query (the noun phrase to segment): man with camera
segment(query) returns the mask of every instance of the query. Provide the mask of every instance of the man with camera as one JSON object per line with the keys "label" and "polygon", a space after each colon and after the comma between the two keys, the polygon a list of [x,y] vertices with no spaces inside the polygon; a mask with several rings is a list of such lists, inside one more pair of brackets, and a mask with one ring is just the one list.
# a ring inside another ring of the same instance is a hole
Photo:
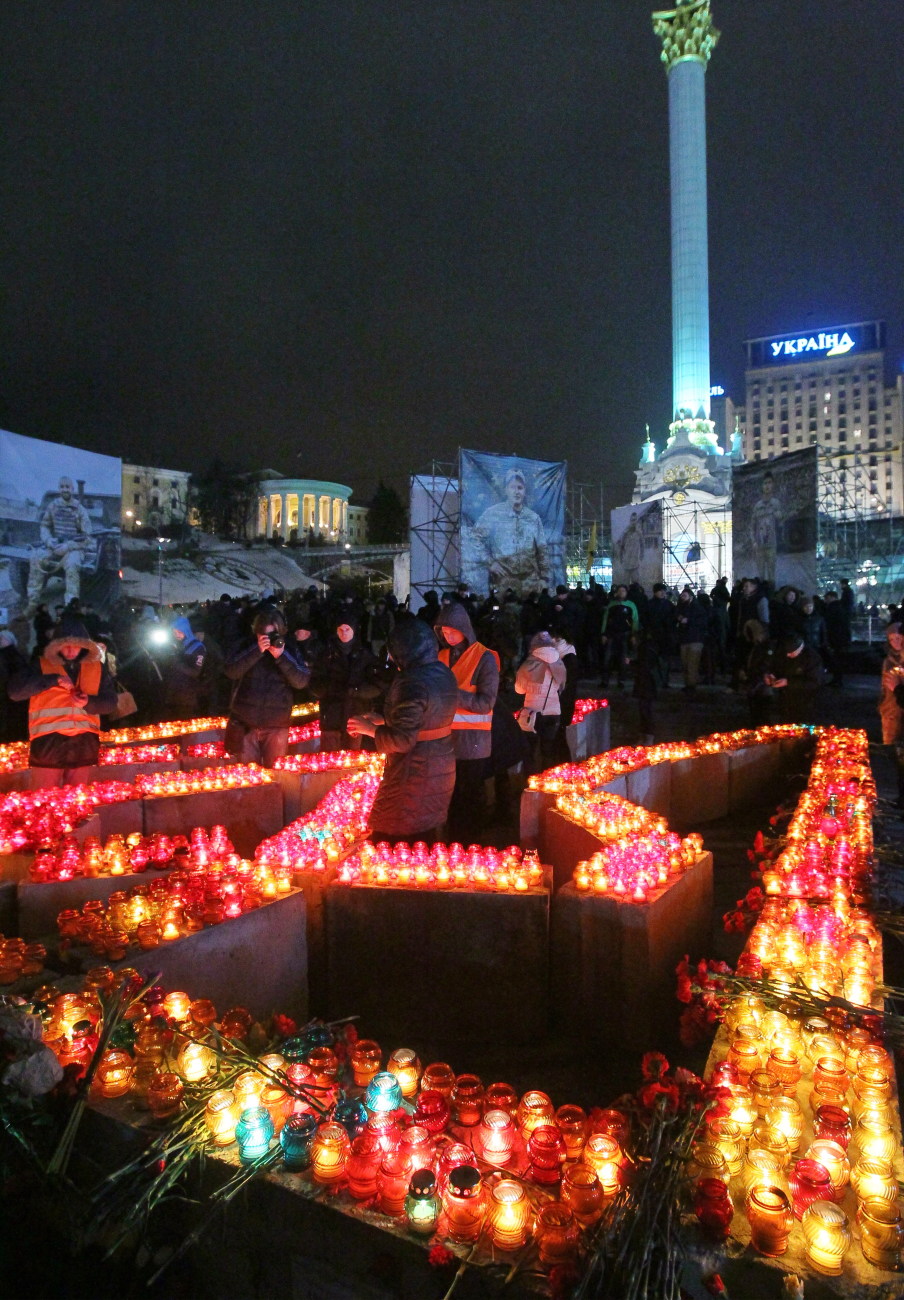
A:
{"label": "man with camera", "polygon": [[234,682],[225,737],[227,753],[243,762],[257,762],[266,767],[272,767],[276,759],[287,752],[294,689],[303,689],[308,683],[310,671],[286,642],[286,623],[280,611],[268,606],[257,614],[252,625],[253,640],[237,650],[224,664],[225,675]]}

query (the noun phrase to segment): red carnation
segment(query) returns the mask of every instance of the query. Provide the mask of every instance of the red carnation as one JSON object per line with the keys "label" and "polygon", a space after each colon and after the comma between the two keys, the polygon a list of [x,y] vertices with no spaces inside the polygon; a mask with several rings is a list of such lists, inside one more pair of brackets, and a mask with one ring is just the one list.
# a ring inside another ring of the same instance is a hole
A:
{"label": "red carnation", "polygon": [[449,1249],[440,1243],[436,1243],[430,1250],[428,1254],[428,1263],[435,1268],[441,1268],[446,1267],[454,1262],[455,1256]]}
{"label": "red carnation", "polygon": [[686,1004],[691,1002],[692,995],[692,983],[690,979],[687,975],[679,975],[677,984],[676,995],[678,1000]]}
{"label": "red carnation", "polygon": [[641,1064],[641,1071],[643,1079],[655,1081],[663,1077],[668,1072],[669,1063],[666,1057],[660,1052],[652,1051],[644,1054]]}
{"label": "red carnation", "polygon": [[273,1016],[273,1025],[274,1031],[280,1038],[287,1038],[296,1034],[297,1030],[297,1024],[291,1017],[278,1013]]}

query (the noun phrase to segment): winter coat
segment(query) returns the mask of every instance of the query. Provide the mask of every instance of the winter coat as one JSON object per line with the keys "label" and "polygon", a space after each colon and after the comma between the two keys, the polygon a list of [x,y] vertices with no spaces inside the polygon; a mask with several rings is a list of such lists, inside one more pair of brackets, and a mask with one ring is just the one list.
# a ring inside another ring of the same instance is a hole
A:
{"label": "winter coat", "polygon": [[780,720],[784,722],[812,724],[815,720],[813,715],[818,691],[823,681],[823,664],[817,652],[804,645],[799,654],[791,656],[781,650],[773,656],[772,672],[777,679],[787,679],[787,686],[777,689]]}
{"label": "winter coat", "polygon": [[207,656],[206,646],[194,634],[187,618],[174,619],[173,630],[182,632],[184,640],[177,641],[175,659],[167,666],[165,695],[167,714],[171,717],[181,717],[185,718],[198,716],[201,688],[201,678]]}
{"label": "winter coat", "polygon": [[565,727],[569,726],[573,719],[579,682],[580,670],[575,646],[563,637],[558,637],[556,641],[556,647],[559,652],[561,662],[566,671],[566,680],[560,694],[561,726]]}
{"label": "winter coat", "polygon": [[[400,671],[390,685],[383,709],[384,722],[375,729],[375,749],[386,756],[384,772],[370,816],[370,835],[377,840],[383,836],[417,836],[433,829],[445,820],[455,781],[455,757],[451,728],[459,697],[458,686],[451,671],[438,660],[438,643],[431,627],[420,619],[408,618],[398,621],[390,637],[388,649]],[[422,738],[424,733],[439,732],[436,738]]]}
{"label": "winter coat", "polygon": [[[102,659],[100,647],[89,637],[83,624],[72,615],[64,615],[40,659],[16,672],[10,680],[8,690],[11,700],[29,700],[29,725],[32,736],[29,752],[29,766],[60,769],[91,766],[97,763],[99,752],[99,715],[114,711],[117,701],[115,682]],[[58,679],[64,675],[78,689],[83,668],[94,665],[89,677],[97,683],[83,707],[71,702],[65,705],[67,732],[37,731],[42,710],[59,708],[60,690]],[[62,657],[61,650],[65,644],[79,646],[79,655],[71,661]]]}
{"label": "winter coat", "polygon": [[709,620],[709,611],[702,606],[695,597],[688,601],[679,599],[676,609],[676,617],[679,646],[687,644],[703,643],[706,637]]}
{"label": "winter coat", "polygon": [[[435,632],[440,639],[439,659],[454,672],[458,686],[458,706],[453,726],[453,738],[456,759],[466,760],[490,757],[492,745],[492,712],[499,688],[500,672],[498,655],[478,642],[469,616],[463,604],[453,603],[435,625]],[[478,647],[472,653],[472,657],[483,649],[472,671],[463,681],[461,670],[456,671],[470,647]],[[454,628],[464,635],[465,641],[449,648],[442,638],[441,629],[444,625]],[[487,725],[476,726],[477,718],[485,718]],[[469,725],[469,719],[474,720],[475,725]]]}
{"label": "winter coat", "polygon": [[355,638],[344,647],[335,634],[329,638],[324,649],[317,657],[311,670],[310,684],[313,695],[320,701],[321,729],[327,731],[344,731],[349,717],[372,709],[381,693],[380,664],[369,648],[363,644],[356,630]]}
{"label": "winter coat", "polygon": [[565,685],[567,673],[556,649],[552,645],[532,648],[528,657],[516,672],[515,691],[524,696],[524,707],[547,716],[559,716],[561,712],[560,693]]}
{"label": "winter coat", "polygon": [[260,650],[256,637],[226,660],[223,671],[235,684],[228,715],[250,728],[280,728],[289,727],[294,700],[293,689],[302,689],[307,685],[310,675],[308,668],[296,657],[293,649],[287,642],[281,656],[276,658],[268,651]]}

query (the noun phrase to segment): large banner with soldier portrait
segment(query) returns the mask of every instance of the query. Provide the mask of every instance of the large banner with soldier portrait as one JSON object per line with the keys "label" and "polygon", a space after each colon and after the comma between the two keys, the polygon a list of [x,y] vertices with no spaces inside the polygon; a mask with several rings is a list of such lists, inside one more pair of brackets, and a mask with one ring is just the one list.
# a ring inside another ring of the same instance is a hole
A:
{"label": "large banner with soldier portrait", "polygon": [[518,457],[462,450],[460,454],[461,516],[461,579],[479,594],[496,587],[502,595],[509,588],[519,597],[564,583],[565,494],[567,463],[530,460]]}
{"label": "large banner with soldier portrait", "polygon": [[75,597],[104,615],[119,596],[121,497],[122,476],[120,459],[0,430],[0,621],[8,625],[33,617],[39,605],[46,604],[51,615]]}
{"label": "large banner with soldier portrait", "polygon": [[614,508],[611,513],[612,557],[612,585],[631,585],[637,582],[649,595],[654,584],[663,581],[663,517],[661,499],[648,502]]}
{"label": "large banner with soldier portrait", "polygon": [[815,446],[771,459],[737,467],[733,472],[732,501],[733,572],[735,578],[755,577],[768,584],[773,592],[789,584],[810,595],[816,588],[817,488],[817,455]]}

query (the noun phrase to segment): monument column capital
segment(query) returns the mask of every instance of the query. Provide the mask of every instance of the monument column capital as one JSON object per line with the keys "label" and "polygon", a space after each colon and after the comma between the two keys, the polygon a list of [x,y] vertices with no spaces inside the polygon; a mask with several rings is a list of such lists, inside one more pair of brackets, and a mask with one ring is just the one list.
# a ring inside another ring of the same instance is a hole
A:
{"label": "monument column capital", "polygon": [[691,58],[707,66],[713,49],[719,38],[719,33],[713,25],[710,10],[710,0],[689,0],[689,2],[673,9],[654,12],[652,16],[654,34],[661,39],[663,47],[661,57],[669,72],[676,63]]}

